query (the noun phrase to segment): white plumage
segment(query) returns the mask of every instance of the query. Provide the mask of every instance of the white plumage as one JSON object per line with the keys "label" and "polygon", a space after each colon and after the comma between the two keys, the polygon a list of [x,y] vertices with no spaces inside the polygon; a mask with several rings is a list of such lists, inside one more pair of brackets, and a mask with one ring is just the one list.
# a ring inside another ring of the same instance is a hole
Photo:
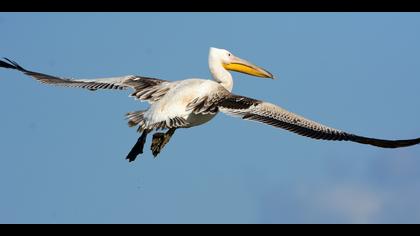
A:
{"label": "white plumage", "polygon": [[165,121],[168,125],[170,120],[176,117],[185,119],[188,125],[185,127],[191,127],[202,124],[213,118],[215,114],[209,115],[194,114],[191,110],[186,109],[189,104],[195,99],[204,97],[213,92],[217,92],[219,90],[224,89],[221,85],[211,80],[191,79],[179,81],[168,84],[171,88],[161,99],[151,104],[150,108],[144,113],[144,118],[146,122],[146,128],[153,126],[153,124],[159,123]]}

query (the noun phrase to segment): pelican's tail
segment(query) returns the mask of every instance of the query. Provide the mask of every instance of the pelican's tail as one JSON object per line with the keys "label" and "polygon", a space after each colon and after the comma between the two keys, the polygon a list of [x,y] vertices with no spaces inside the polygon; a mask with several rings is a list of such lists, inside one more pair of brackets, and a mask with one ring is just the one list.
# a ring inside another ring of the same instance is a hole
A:
{"label": "pelican's tail", "polygon": [[141,128],[144,124],[144,115],[145,111],[136,111],[132,112],[128,112],[126,115],[126,119],[128,119],[128,125],[129,127],[133,127],[139,125],[140,125]]}

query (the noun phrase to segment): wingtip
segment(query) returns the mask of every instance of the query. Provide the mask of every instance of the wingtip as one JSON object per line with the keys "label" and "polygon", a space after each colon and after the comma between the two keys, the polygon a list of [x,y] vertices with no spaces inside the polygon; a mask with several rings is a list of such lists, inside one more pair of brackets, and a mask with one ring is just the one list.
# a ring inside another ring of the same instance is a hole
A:
{"label": "wingtip", "polygon": [[[3,58],[4,60],[0,60],[0,67],[12,69],[15,69],[15,67],[11,64],[7,62],[5,62],[10,60],[4,57]],[[5,59],[6,61],[4,61]]]}
{"label": "wingtip", "polygon": [[13,69],[25,72],[26,70],[22,67],[16,62],[8,58],[4,57],[2,58],[5,60],[0,60],[0,67],[11,69]]}

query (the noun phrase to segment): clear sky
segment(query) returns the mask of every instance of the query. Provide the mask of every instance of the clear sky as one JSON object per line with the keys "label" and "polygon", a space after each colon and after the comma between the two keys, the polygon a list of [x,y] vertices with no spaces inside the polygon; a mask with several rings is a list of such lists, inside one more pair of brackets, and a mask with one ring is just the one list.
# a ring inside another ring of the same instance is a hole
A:
{"label": "clear sky", "polygon": [[[15,71],[2,69],[0,73],[0,223],[420,223],[420,145],[396,150],[383,149],[347,142],[333,142],[312,140],[286,131],[220,114],[211,122],[196,128],[179,130],[157,159],[153,159],[149,150],[150,138],[144,155],[130,164],[124,158],[138,137],[135,129],[127,126],[124,117],[126,112],[144,109],[149,105],[129,98],[129,91],[91,91],[42,85]],[[364,136],[391,139],[420,137],[420,13],[123,13],[0,13],[0,55],[15,60],[28,69],[51,74],[79,78],[91,78],[134,74],[174,80],[196,77],[210,79],[207,59],[209,47],[224,48],[267,69],[279,79],[271,81],[234,73],[234,92],[273,103],[327,125]]]}

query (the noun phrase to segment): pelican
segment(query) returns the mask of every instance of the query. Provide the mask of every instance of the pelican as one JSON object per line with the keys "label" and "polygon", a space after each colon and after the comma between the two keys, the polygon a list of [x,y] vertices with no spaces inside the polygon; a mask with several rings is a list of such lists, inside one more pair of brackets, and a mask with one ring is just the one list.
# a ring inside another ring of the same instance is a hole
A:
{"label": "pelican", "polygon": [[[195,78],[175,81],[170,81],[142,76],[132,75],[118,77],[93,79],[89,80],[58,77],[27,70],[15,62],[9,59],[0,60],[0,67],[18,70],[42,83],[60,86],[82,88],[94,91],[100,89],[111,89],[122,90],[130,88],[134,90],[129,96],[142,101],[146,101],[151,105],[148,109],[126,113],[129,127],[138,126],[137,130],[141,135],[126,157],[129,162],[134,161],[138,155],[142,153],[148,134],[155,131],[152,138],[151,149],[154,158],[158,155],[174,134],[177,129],[184,128],[189,128],[207,123],[219,112],[249,120],[267,124],[277,128],[282,128],[300,135],[315,139],[339,141],[350,141],[385,148],[397,148],[420,144],[420,138],[403,140],[388,140],[364,137],[326,126],[286,110],[276,105],[263,101],[239,95],[232,94],[233,78],[229,71],[239,72],[262,78],[274,79],[273,75],[265,69],[238,57],[226,50],[211,47],[209,51],[209,67],[213,80],[199,79]],[[163,129],[167,132],[156,132]]]}

